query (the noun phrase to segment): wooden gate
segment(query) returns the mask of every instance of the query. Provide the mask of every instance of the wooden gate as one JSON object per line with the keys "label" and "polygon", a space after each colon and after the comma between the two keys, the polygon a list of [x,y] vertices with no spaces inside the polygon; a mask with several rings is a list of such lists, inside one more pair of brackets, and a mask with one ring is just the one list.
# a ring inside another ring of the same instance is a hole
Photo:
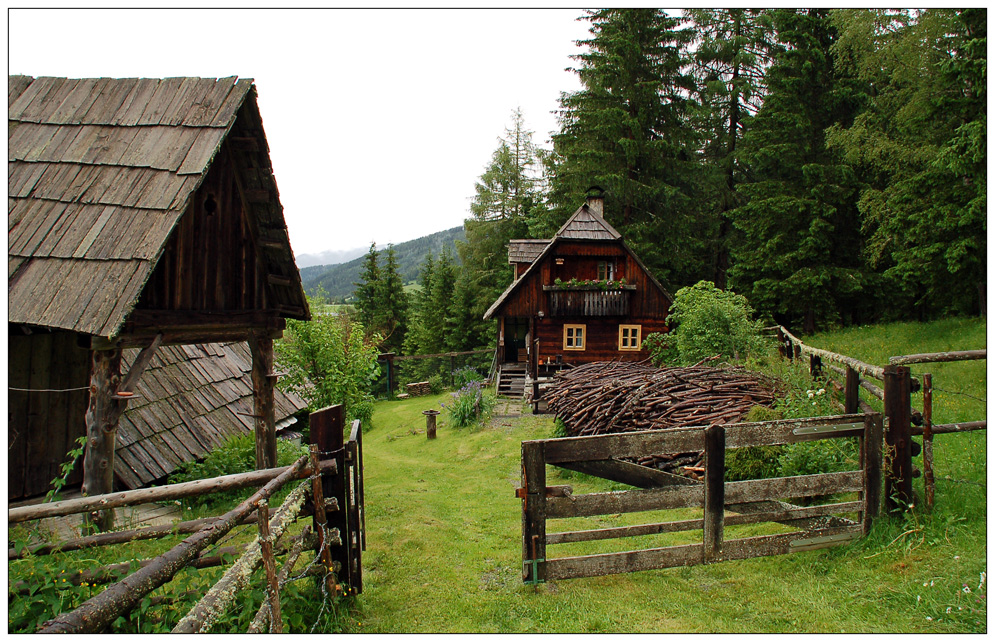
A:
{"label": "wooden gate", "polygon": [[[522,485],[517,494],[522,500],[523,580],[528,583],[656,569],[782,554],[839,545],[867,533],[880,505],[882,422],[880,414],[870,413],[797,420],[719,425],[581,437],[527,441],[522,443]],[[860,448],[859,470],[732,482],[724,482],[726,449],[847,438],[857,438]],[[546,550],[552,545],[696,530],[703,532],[699,543],[550,559]],[[547,520],[686,508],[702,508],[702,518],[627,526],[547,533]],[[573,495],[570,486],[546,486],[546,463],[639,487],[632,490]],[[704,477],[700,482],[622,460],[657,453],[682,453],[705,451]],[[724,538],[724,526],[775,522],[799,529],[792,532],[732,539]],[[854,500],[811,506],[797,506],[786,499],[857,493]]]}

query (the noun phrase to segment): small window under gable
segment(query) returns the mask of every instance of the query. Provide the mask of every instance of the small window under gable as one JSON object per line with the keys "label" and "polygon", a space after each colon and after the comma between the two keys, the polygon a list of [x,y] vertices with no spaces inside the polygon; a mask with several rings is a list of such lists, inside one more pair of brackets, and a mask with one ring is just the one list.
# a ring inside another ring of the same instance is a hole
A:
{"label": "small window under gable", "polygon": [[619,325],[619,342],[618,349],[621,351],[637,351],[641,349],[641,325]]}
{"label": "small window under gable", "polygon": [[599,281],[610,280],[615,280],[615,261],[598,261],[598,274],[597,278]]}
{"label": "small window under gable", "polygon": [[585,349],[585,343],[586,325],[582,324],[568,324],[564,326],[564,332],[563,349],[580,351]]}

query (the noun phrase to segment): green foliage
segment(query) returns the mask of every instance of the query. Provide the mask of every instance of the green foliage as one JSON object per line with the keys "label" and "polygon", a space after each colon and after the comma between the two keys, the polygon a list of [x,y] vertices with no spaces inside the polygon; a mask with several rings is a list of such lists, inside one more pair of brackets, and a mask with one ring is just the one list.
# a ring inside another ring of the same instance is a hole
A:
{"label": "green foliage", "polygon": [[484,381],[484,377],[472,366],[466,366],[453,371],[452,374],[453,388],[459,389],[472,382],[477,382],[479,383]]}
{"label": "green foliage", "polygon": [[[244,433],[230,438],[207,454],[202,460],[182,462],[169,477],[169,483],[179,483],[253,471],[256,467],[255,438],[252,433]],[[277,467],[288,466],[308,452],[305,446],[298,446],[287,440],[279,439],[277,443]],[[236,501],[248,495],[244,489],[198,496],[187,500],[194,504],[204,506],[216,506],[222,503]]]}
{"label": "green foliage", "polygon": [[726,481],[736,481],[769,478],[779,476],[779,460],[784,450],[784,446],[753,446],[727,450],[725,460],[726,473],[725,477]]}
{"label": "green foliage", "polygon": [[454,428],[465,428],[477,424],[493,406],[495,401],[492,395],[484,393],[482,383],[478,381],[471,381],[466,384],[451,394],[451,401],[441,404]]}
{"label": "green foliage", "polygon": [[783,452],[777,460],[780,476],[792,476],[824,473],[858,469],[860,465],[858,448],[854,439],[827,439],[816,441],[785,445]]}
{"label": "green foliage", "polygon": [[431,394],[440,394],[445,388],[443,379],[441,375],[437,374],[429,377],[428,381]]}
{"label": "green foliage", "polygon": [[710,357],[718,355],[726,359],[744,359],[750,355],[765,351],[769,345],[760,335],[761,323],[752,319],[754,312],[745,298],[730,291],[718,290],[712,282],[702,281],[694,285],[680,289],[676,294],[667,321],[672,330],[667,335],[651,334],[644,341],[644,345],[656,363],[665,363],[689,365]]}
{"label": "green foliage", "polygon": [[[362,403],[372,401],[371,388],[380,371],[377,363],[379,335],[367,337],[362,326],[343,317],[327,316],[316,316],[310,321],[289,320],[283,339],[275,343],[276,359],[286,375],[279,380],[280,388],[293,391],[308,402],[308,408],[312,411],[334,404],[343,404],[348,421],[361,417],[358,413],[368,413],[368,407]],[[323,301],[320,296],[308,300],[319,306]]]}
{"label": "green foliage", "polygon": [[51,481],[52,488],[46,493],[46,501],[50,502],[54,501],[58,498],[58,494],[66,484],[79,459],[84,454],[87,438],[85,434],[75,439],[76,447],[67,452],[67,461],[60,464],[61,475]]}
{"label": "green foliage", "polygon": [[385,265],[380,266],[380,253],[376,249],[376,244],[372,243],[369,253],[364,257],[363,268],[355,293],[356,304],[360,314],[360,321],[369,333],[381,337],[381,348],[385,351],[400,351],[407,328],[408,300],[398,268],[397,256],[393,245],[387,245]]}

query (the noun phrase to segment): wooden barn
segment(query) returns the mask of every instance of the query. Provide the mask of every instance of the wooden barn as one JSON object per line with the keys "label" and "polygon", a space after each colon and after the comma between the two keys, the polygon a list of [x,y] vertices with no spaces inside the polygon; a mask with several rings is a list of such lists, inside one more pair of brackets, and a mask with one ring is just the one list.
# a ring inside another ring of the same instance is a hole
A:
{"label": "wooden barn", "polygon": [[[281,336],[287,319],[308,319],[310,315],[291,248],[252,79],[92,79],[10,76],[8,96],[8,162],[9,498],[43,494],[77,435],[87,434],[82,490],[92,495],[111,491],[115,482],[127,486],[148,482],[176,461],[200,454],[222,436],[215,417],[223,407],[256,432],[257,466],[275,463],[276,395],[272,340]],[[244,370],[229,365],[236,359],[249,360],[252,403],[244,402]],[[176,416],[144,396],[173,399]],[[182,362],[192,369],[185,375],[163,373]],[[300,403],[280,396],[281,415]],[[248,349],[232,348],[232,342],[247,342]],[[151,367],[154,374],[142,381],[142,373]],[[130,402],[133,411],[118,424]]]}
{"label": "wooden barn", "polygon": [[592,195],[567,221],[551,240],[512,240],[509,244],[509,261],[514,267],[515,279],[485,313],[484,319],[498,319],[498,389],[501,394],[521,396],[527,377],[534,381],[563,367],[596,361],[639,361],[649,357],[641,342],[648,333],[667,331],[665,321],[673,299],[625,243],[618,232],[603,217],[603,195]]}

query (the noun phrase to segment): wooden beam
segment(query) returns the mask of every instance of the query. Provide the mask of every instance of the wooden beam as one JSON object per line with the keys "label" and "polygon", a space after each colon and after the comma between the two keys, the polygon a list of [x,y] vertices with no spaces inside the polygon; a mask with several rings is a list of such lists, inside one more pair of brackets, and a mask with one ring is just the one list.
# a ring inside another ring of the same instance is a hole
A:
{"label": "wooden beam", "polygon": [[980,350],[956,351],[933,353],[926,353],[897,356],[893,356],[889,358],[889,365],[904,365],[920,363],[950,362],[970,360],[986,360],[986,349]]}
{"label": "wooden beam", "polygon": [[141,350],[118,389],[118,392],[132,392],[146,369],[162,341],[163,336],[160,332],[152,341],[151,344]]}

